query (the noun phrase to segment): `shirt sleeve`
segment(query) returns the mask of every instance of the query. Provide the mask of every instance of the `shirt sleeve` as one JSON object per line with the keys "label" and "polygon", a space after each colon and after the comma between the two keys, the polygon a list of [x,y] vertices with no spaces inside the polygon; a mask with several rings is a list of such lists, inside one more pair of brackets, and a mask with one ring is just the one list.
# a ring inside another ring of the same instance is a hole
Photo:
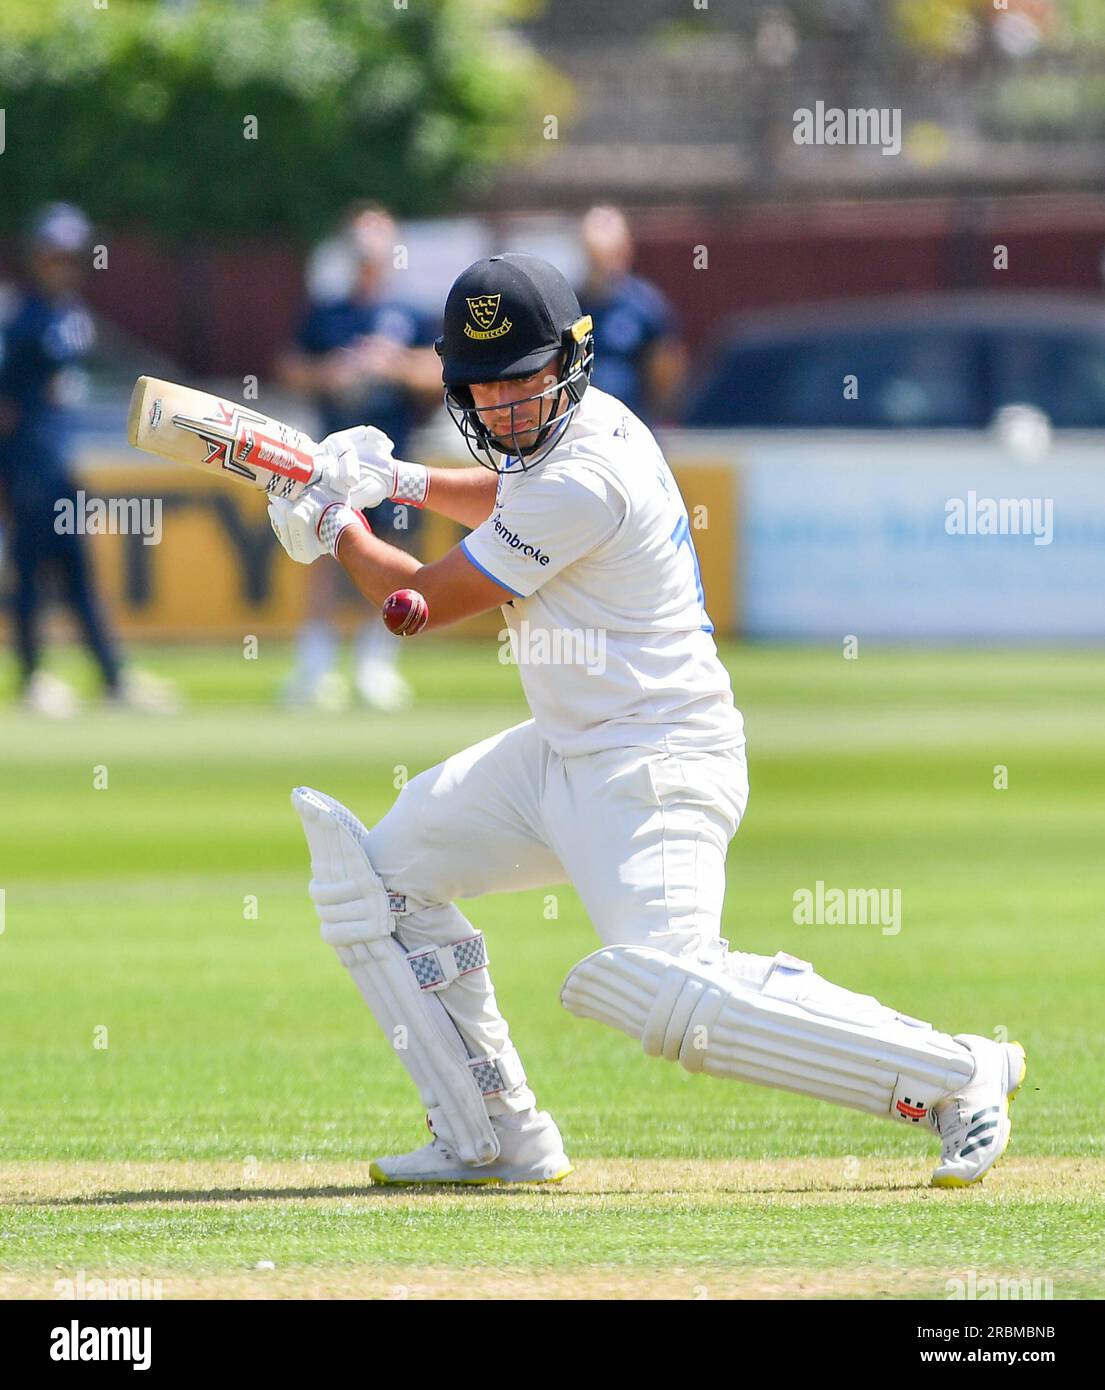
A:
{"label": "shirt sleeve", "polygon": [[649,293],[643,306],[643,318],[645,326],[645,343],[650,344],[660,339],[672,336],[677,333],[678,327],[674,313],[666,297],[653,286],[649,286]]}
{"label": "shirt sleeve", "polygon": [[416,329],[416,335],[414,346],[423,347],[431,346],[442,331],[442,321],[439,315],[433,315],[427,312],[423,312],[418,315]]}
{"label": "shirt sleeve", "polygon": [[374,317],[371,331],[406,347],[415,345],[419,336],[419,322],[417,314],[412,308],[402,304],[388,303],[380,307]]}
{"label": "shirt sleeve", "polygon": [[41,356],[50,369],[68,366],[84,357],[93,347],[95,339],[94,325],[90,315],[82,308],[71,308],[65,312],[52,316],[39,335],[38,344]]}
{"label": "shirt sleeve", "polygon": [[44,332],[27,314],[20,314],[8,323],[0,333],[0,392],[7,398],[17,399],[30,388],[30,384],[50,372],[53,367],[44,349]]}
{"label": "shirt sleeve", "polygon": [[310,356],[320,356],[335,346],[329,315],[323,306],[315,305],[309,309],[299,324],[295,336],[295,343],[300,350]]}
{"label": "shirt sleeve", "polygon": [[625,514],[625,502],[616,489],[595,471],[579,469],[572,472],[544,472],[522,480],[490,517],[460,542],[467,559],[477,568],[518,597],[531,597],[545,582],[613,537]]}
{"label": "shirt sleeve", "polygon": [[8,383],[10,372],[10,356],[11,334],[10,326],[0,326],[0,394],[7,395],[11,389]]}

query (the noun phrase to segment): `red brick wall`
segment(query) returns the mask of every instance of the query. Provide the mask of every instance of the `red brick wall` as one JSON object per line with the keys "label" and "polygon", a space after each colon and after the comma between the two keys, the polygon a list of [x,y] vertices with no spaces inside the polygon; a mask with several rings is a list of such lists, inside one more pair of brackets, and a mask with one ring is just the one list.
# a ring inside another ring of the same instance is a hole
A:
{"label": "red brick wall", "polygon": [[[948,199],[711,209],[662,209],[632,214],[638,242],[637,269],[664,289],[677,307],[693,351],[706,352],[722,321],[738,311],[799,301],[971,287],[1059,289],[1101,294],[1100,260],[1105,244],[1105,198],[1017,198],[970,203]],[[104,315],[197,375],[264,374],[293,325],[303,299],[299,257],[287,246],[263,242],[226,251],[165,252],[136,236],[109,237],[110,269],[89,275],[87,296]],[[1003,273],[992,270],[993,245],[1008,245],[1011,268]],[[709,270],[693,270],[694,246],[708,247]],[[0,248],[0,275],[13,266],[11,245]]]}

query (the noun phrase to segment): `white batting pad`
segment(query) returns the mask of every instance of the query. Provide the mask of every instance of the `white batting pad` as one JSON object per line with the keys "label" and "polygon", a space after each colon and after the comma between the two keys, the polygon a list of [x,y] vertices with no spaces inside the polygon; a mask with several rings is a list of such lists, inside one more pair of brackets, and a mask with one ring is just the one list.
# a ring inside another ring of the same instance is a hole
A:
{"label": "white batting pad", "polygon": [[679,1062],[687,1069],[788,1090],[913,1123],[928,1119],[930,1106],[964,1084],[975,1070],[969,1050],[929,1025],[823,980],[808,963],[780,951],[761,985],[722,966],[706,965],[640,945],[602,948],[576,965],[565,980],[560,999],[570,1012],[608,1024],[639,1040],[647,1054]]}
{"label": "white batting pad", "polygon": [[323,793],[301,787],[292,792],[292,802],[301,819],[312,857],[311,896],[317,907],[323,938],[335,948],[381,1028],[419,1088],[437,1132],[448,1136],[462,1161],[478,1165],[495,1160],[500,1145],[487,1113],[484,1097],[525,1083],[525,1075],[516,1051],[472,1059],[440,996],[452,981],[469,971],[488,967],[481,933],[437,949],[407,952],[394,935],[395,919],[387,891],[367,858],[367,829],[345,806]]}
{"label": "white batting pad", "polygon": [[292,802],[301,819],[311,853],[312,877],[308,890],[316,906],[323,940],[335,947],[391,936],[395,920],[389,908],[388,896],[365,851],[366,828],[352,812],[328,795],[301,787],[292,792]]}

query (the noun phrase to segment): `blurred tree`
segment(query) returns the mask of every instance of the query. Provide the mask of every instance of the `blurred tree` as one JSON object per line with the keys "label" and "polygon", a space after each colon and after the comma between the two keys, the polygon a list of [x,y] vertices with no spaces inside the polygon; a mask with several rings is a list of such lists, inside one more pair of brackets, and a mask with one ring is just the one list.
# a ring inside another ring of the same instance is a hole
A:
{"label": "blurred tree", "polygon": [[351,198],[377,197],[403,215],[426,215],[461,203],[472,207],[500,161],[538,139],[541,114],[570,104],[565,82],[502,26],[518,12],[531,13],[534,5],[516,0],[256,0],[252,3],[157,4],[149,0],[112,0],[101,9],[91,0],[5,0],[0,11],[0,110],[4,111],[6,147],[0,157],[0,229],[14,229],[40,202],[60,197],[81,203],[100,224],[142,227],[167,240],[205,242],[270,234],[306,241],[328,227]]}
{"label": "blurred tree", "polygon": [[1012,57],[1024,57],[1040,50],[1100,49],[1105,43],[1105,7],[1100,0],[1008,0],[1000,7],[995,0],[927,0],[922,5],[913,0],[896,0],[896,16],[900,32],[908,44],[923,52],[947,57],[971,53],[996,36],[997,49]]}
{"label": "blurred tree", "polygon": [[1067,18],[1069,29],[1081,41],[1089,41],[1099,48],[1105,48],[1105,9],[1100,0],[1062,0],[1061,7]]}
{"label": "blurred tree", "polygon": [[924,53],[943,56],[969,53],[979,45],[984,32],[982,26],[984,6],[989,7],[991,0],[935,0],[919,5],[907,0],[896,0],[895,8],[900,31],[907,43]]}

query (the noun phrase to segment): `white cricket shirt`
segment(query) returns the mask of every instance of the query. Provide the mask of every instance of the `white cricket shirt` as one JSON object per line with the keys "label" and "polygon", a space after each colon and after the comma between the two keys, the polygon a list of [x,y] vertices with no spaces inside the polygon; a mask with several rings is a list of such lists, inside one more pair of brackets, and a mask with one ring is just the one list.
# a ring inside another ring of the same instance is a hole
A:
{"label": "white cricket shirt", "polygon": [[616,398],[591,386],[554,449],[534,470],[501,474],[493,513],[461,542],[469,561],[516,596],[502,607],[526,698],[539,731],[557,754],[573,756],[633,745],[672,751],[732,748],[744,743],[743,718],[734,705],[730,679],[719,658],[706,612],[687,510],[667,462],[650,430]]}

